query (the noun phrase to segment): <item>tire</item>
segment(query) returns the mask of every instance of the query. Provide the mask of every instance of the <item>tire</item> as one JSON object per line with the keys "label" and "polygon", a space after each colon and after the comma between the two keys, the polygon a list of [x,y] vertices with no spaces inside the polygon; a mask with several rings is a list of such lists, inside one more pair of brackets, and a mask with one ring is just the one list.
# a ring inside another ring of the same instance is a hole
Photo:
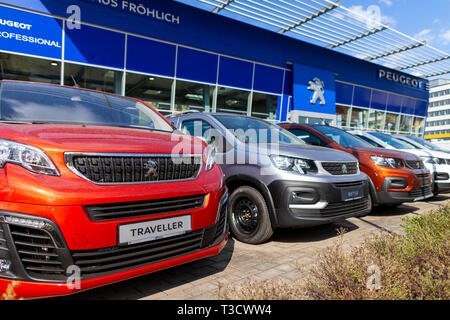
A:
{"label": "tire", "polygon": [[243,186],[236,189],[230,196],[228,210],[228,219],[231,232],[234,238],[242,242],[252,244],[259,244],[267,241],[272,236],[273,232],[267,205],[262,195],[255,189],[249,186]]}

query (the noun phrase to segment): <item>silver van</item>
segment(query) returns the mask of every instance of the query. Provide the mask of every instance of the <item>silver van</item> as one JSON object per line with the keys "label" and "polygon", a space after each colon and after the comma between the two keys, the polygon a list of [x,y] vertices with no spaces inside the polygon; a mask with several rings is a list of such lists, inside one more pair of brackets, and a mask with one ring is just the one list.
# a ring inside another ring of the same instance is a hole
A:
{"label": "silver van", "polygon": [[287,131],[264,120],[240,115],[213,113],[188,112],[168,118],[183,132],[201,138],[215,148],[217,163],[221,165],[230,194],[228,216],[231,233],[234,237],[243,242],[254,244],[265,242],[272,236],[275,228],[293,228],[306,227],[329,223],[355,216],[367,215],[371,210],[372,204],[368,195],[369,191],[367,176],[359,170],[359,164],[356,158],[347,153],[327,148],[307,145],[301,140]]}

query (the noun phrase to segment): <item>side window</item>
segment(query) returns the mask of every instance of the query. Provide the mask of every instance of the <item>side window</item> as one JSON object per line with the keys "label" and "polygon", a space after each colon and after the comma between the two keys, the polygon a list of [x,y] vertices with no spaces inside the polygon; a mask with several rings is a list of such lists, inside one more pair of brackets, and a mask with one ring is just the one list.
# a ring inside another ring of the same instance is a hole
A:
{"label": "side window", "polygon": [[318,138],[307,131],[300,129],[290,129],[288,130],[299,138],[306,142],[307,144],[312,145],[326,147],[328,147],[328,145]]}
{"label": "side window", "polygon": [[221,153],[225,152],[232,147],[218,130],[213,127],[206,121],[196,119],[198,120],[192,120],[184,121],[181,126],[181,130],[183,133],[202,138],[204,139],[206,143],[212,145],[216,148],[216,152]]}
{"label": "side window", "polygon": [[210,138],[211,130],[211,126],[208,122],[201,120],[189,120],[183,122],[181,128],[182,132],[189,135],[199,137],[205,139],[205,141],[209,142],[208,139]]}
{"label": "side window", "polygon": [[374,141],[364,136],[360,135],[355,135],[359,138],[367,142],[376,147],[383,148],[381,145]]}

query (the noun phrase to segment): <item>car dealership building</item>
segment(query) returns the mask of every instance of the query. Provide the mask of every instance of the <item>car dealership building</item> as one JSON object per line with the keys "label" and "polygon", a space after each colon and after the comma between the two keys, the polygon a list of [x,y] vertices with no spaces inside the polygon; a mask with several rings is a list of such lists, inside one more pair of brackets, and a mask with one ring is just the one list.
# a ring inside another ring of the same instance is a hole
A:
{"label": "car dealership building", "polygon": [[231,113],[254,116],[275,121],[288,121],[304,123],[325,122],[347,128],[364,128],[389,132],[423,135],[428,104],[427,80],[396,70],[245,23],[174,1],[162,0],[79,0],[5,0],[0,5],[0,72],[3,79],[27,80],[70,85],[105,91],[142,99],[166,115],[188,110]]}

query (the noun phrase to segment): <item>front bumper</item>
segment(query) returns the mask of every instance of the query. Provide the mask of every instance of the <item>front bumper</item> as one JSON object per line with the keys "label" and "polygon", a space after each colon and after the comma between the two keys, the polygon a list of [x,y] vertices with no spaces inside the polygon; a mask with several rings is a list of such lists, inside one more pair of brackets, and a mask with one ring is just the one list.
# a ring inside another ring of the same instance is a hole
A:
{"label": "front bumper", "polygon": [[[433,187],[431,178],[429,174],[418,174],[416,177],[417,181],[412,187],[408,186],[408,182],[406,179],[398,177],[387,177],[384,179],[381,191],[377,192],[375,201],[380,204],[384,205],[399,204],[405,202],[410,202],[419,201],[433,197]],[[406,187],[402,188],[402,184],[406,185]]]}
{"label": "front bumper", "polygon": [[[361,216],[369,213],[371,209],[369,202],[369,188],[367,179],[357,181],[329,183],[331,182],[313,182],[291,181],[278,180],[273,182],[268,186],[274,203],[274,207],[276,215],[276,227],[286,227],[291,228],[306,227],[329,223],[355,216]],[[342,193],[345,189],[350,191],[360,189],[360,193],[356,199],[344,201],[342,197]],[[294,193],[304,197],[303,203],[299,203],[292,198]]]}
{"label": "front bumper", "polygon": [[450,191],[450,165],[446,164],[433,164],[426,162],[425,161],[425,165],[428,170],[432,173],[434,190],[433,191],[435,194],[440,193],[442,193]]}
{"label": "front bumper", "polygon": [[[136,244],[91,248],[83,250],[67,246],[80,234],[64,234],[64,229],[50,219],[34,215],[0,210],[0,258],[11,262],[9,270],[0,273],[0,293],[13,281],[18,281],[18,286],[15,290],[18,298],[27,298],[46,297],[69,294],[127,279],[218,254],[224,247],[228,238],[227,208],[228,204],[228,193],[223,193],[219,204],[212,202],[207,203],[204,208],[193,214],[193,231],[180,235]],[[213,223],[199,229],[195,228],[195,215],[200,215],[205,214],[211,210],[215,211]],[[70,218],[68,223],[77,225],[81,222]],[[100,223],[90,222],[92,229],[105,223]],[[115,239],[117,233],[105,235]]]}

